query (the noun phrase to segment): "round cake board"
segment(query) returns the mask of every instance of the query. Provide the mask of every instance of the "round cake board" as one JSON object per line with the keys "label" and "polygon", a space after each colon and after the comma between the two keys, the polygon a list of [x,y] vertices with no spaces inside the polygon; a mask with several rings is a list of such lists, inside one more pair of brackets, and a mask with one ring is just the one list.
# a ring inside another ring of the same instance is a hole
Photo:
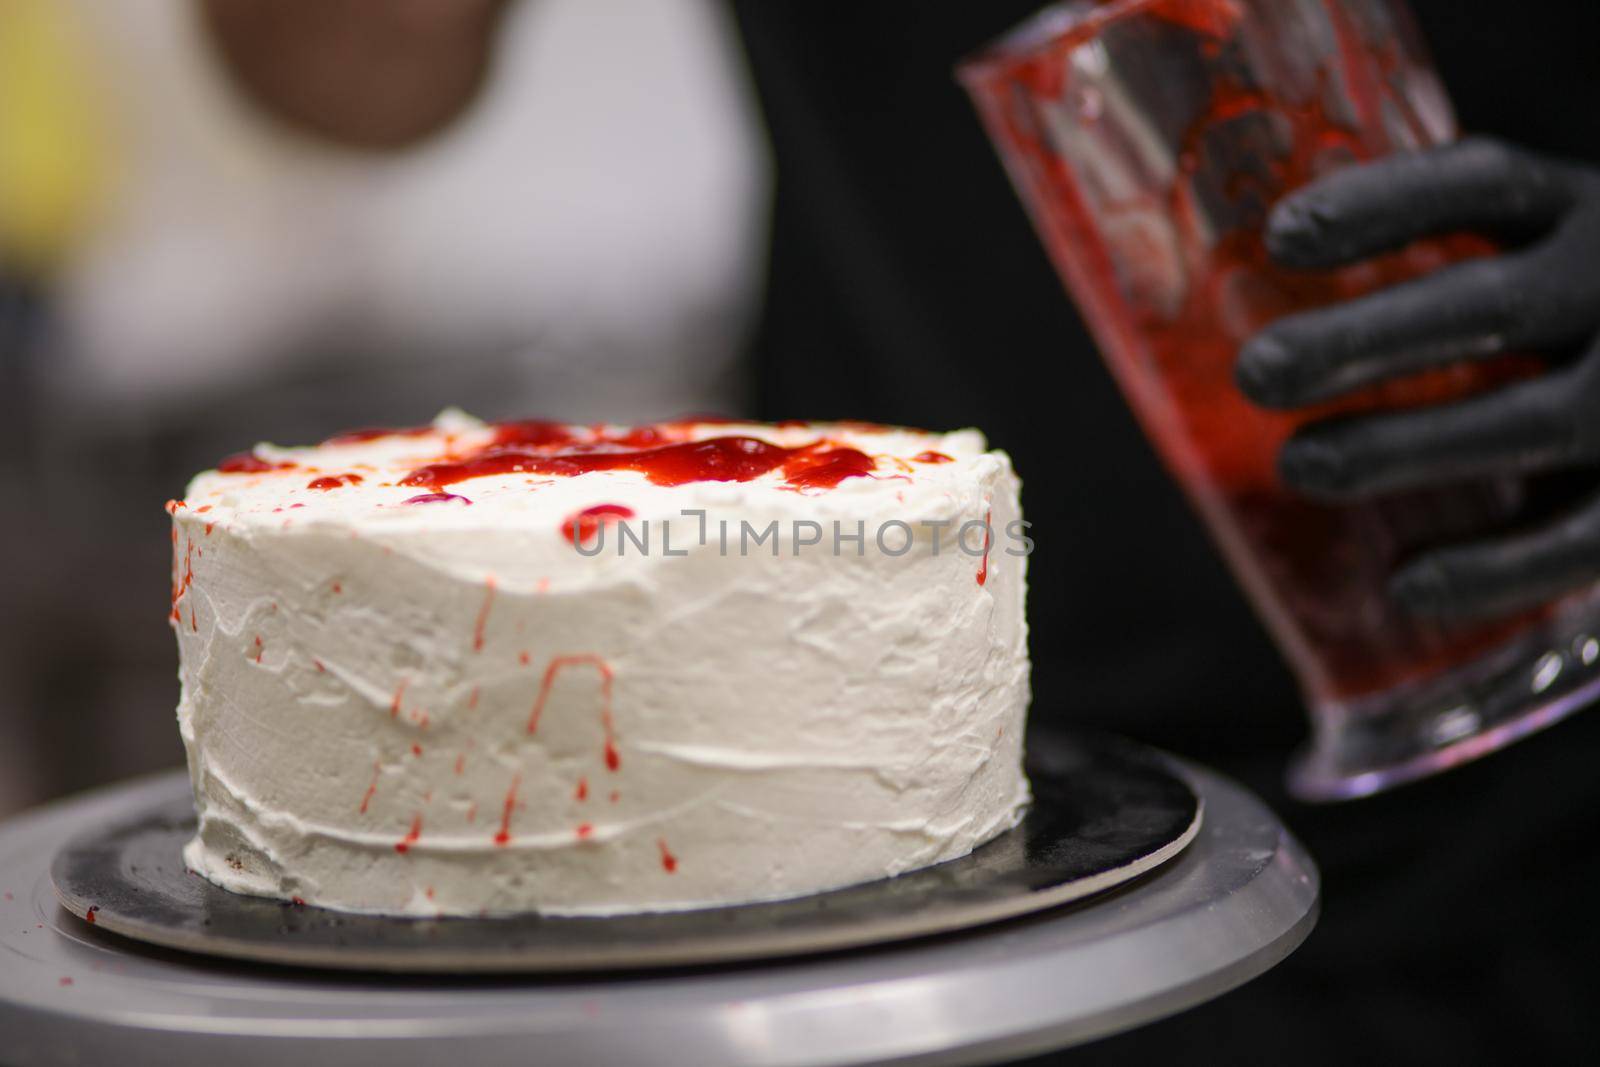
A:
{"label": "round cake board", "polygon": [[1197,835],[1202,816],[1200,799],[1159,753],[1110,739],[1077,738],[1031,748],[1028,769],[1035,798],[1020,824],[967,856],[891,878],[798,898],[730,907],[598,917],[529,915],[424,919],[350,913],[231,893],[186,870],[180,850],[196,829],[190,793],[180,783],[102,826],[94,827],[63,844],[50,871],[61,905],[105,931],[162,947],[258,962],[325,968],[420,973],[570,972],[700,965],[832,951],[963,929],[1089,898],[1137,878],[1175,857]]}

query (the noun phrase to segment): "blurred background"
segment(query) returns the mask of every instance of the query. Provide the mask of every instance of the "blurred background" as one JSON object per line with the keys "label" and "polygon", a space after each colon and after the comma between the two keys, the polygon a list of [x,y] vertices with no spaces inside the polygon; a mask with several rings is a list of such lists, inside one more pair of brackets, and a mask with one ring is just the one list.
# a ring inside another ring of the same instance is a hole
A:
{"label": "blurred background", "polygon": [[[481,416],[636,421],[695,411],[981,427],[1016,459],[1039,548],[1029,564],[1036,721],[1115,730],[1208,762],[1246,781],[1282,812],[1324,865],[1328,901],[1322,928],[1284,967],[1222,1001],[1080,1054],[1114,1058],[1214,1044],[1231,1059],[1343,1060],[1373,1053],[1465,1062],[1513,1054],[1560,1060],[1600,1048],[1600,1029],[1581,996],[1594,923],[1576,887],[1595,884],[1600,781],[1575,754],[1600,752],[1600,717],[1590,713],[1489,760],[1389,796],[1332,809],[1295,806],[1281,790],[1281,768],[1305,730],[1294,685],[1106,375],[950,71],[954,61],[1035,9],[1033,0],[931,5],[686,0],[0,0],[0,582],[0,817],[62,794],[183,761],[174,722],[176,655],[167,627],[169,546],[163,503],[220,456],[263,440],[302,444],[354,426],[418,424],[452,403]],[[1596,6],[1525,0],[1510,18],[1499,3],[1415,3],[1465,127],[1566,156],[1600,160],[1600,89],[1591,75]]]}
{"label": "blurred background", "polygon": [[67,790],[176,762],[172,644],[155,611],[164,574],[161,504],[222,455],[260,440],[313,442],[342,427],[424,422],[451,403],[488,418],[546,413],[557,419],[639,421],[678,412],[751,408],[747,354],[764,282],[772,183],[770,151],[730,10],[683,0],[503,3],[498,0],[163,0],[130,4],[85,0],[2,0],[0,11],[0,335],[5,371],[5,536],[10,553],[0,700],[8,744],[0,771],[0,813]]}

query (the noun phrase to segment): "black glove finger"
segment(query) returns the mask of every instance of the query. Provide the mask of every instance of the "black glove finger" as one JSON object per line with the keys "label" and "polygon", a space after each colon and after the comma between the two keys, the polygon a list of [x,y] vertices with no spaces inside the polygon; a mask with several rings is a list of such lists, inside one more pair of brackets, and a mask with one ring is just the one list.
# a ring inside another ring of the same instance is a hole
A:
{"label": "black glove finger", "polygon": [[1414,614],[1445,620],[1462,620],[1504,614],[1545,603],[1600,578],[1600,497],[1596,497],[1577,513],[1534,532],[1509,539],[1436,550],[1397,572],[1390,582],[1391,595]]}
{"label": "black glove finger", "polygon": [[1541,469],[1600,459],[1600,425],[1589,415],[1600,392],[1593,387],[1600,361],[1593,354],[1578,366],[1455,403],[1323,422],[1303,429],[1286,443],[1279,455],[1279,473],[1287,485],[1312,497],[1337,499],[1503,472]]}
{"label": "black glove finger", "polygon": [[1530,235],[1553,224],[1573,203],[1572,174],[1566,167],[1489,138],[1470,138],[1429,151],[1401,154],[1330,173],[1279,202],[1269,217],[1265,240],[1271,256],[1288,266],[1314,268],[1342,265],[1402,246],[1420,237],[1468,230],[1506,236]]}
{"label": "black glove finger", "polygon": [[1371,383],[1470,357],[1483,358],[1504,351],[1507,343],[1524,343],[1517,328],[1529,304],[1542,302],[1532,289],[1527,262],[1516,256],[1464,262],[1355,300],[1288,316],[1263,329],[1242,346],[1235,368],[1236,381],[1248,398],[1265,407],[1290,408],[1318,402]]}

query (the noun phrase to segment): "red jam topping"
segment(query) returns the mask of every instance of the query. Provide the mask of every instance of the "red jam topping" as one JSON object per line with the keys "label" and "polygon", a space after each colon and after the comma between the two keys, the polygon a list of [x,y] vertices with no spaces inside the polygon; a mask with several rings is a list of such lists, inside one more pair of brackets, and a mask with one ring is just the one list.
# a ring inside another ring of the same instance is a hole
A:
{"label": "red jam topping", "polygon": [[561,529],[563,537],[575,544],[586,543],[594,539],[602,525],[608,522],[634,517],[635,513],[632,509],[622,505],[612,504],[601,504],[587,508],[568,517],[562,522]]}
{"label": "red jam topping", "polygon": [[333,475],[318,477],[309,482],[307,488],[316,490],[330,490],[346,485],[354,485],[363,483],[362,475],[354,473],[339,475]]}
{"label": "red jam topping", "polygon": [[324,443],[334,445],[351,444],[360,443],[390,436],[421,436],[434,432],[434,427],[430,425],[395,428],[385,427],[370,427],[344,431],[327,438]]}
{"label": "red jam topping", "polygon": [[[404,502],[427,503],[470,500],[444,491],[445,487],[471,478],[515,474],[569,476],[598,471],[625,470],[643,473],[654,485],[673,486],[702,481],[749,481],[777,470],[793,490],[833,488],[846,478],[870,476],[876,465],[869,455],[824,439],[792,448],[747,436],[727,435],[697,441],[689,439],[694,426],[731,420],[697,417],[615,431],[602,426],[584,428],[537,419],[492,424],[489,444],[463,454],[447,450],[442,460],[413,469],[398,484],[430,490]],[[269,461],[250,451],[227,456],[217,467],[224,473],[260,473],[297,467],[297,463]],[[373,428],[348,431],[326,439],[328,444],[352,444],[389,436],[421,436],[435,431],[431,426],[404,428]],[[350,473],[315,477],[307,488],[326,490],[361,483],[362,475]],[[858,432],[880,432],[890,428],[873,423],[839,423]],[[939,453],[925,453],[917,458],[926,462],[949,461]],[[804,422],[787,422],[780,427],[805,427]]]}
{"label": "red jam topping", "polygon": [[874,459],[859,451],[849,448],[832,448],[820,451],[800,450],[784,464],[784,473],[789,485],[798,488],[832,488],[848,477],[868,476],[874,468]]}
{"label": "red jam topping", "polygon": [[473,502],[466,497],[444,492],[435,492],[411,497],[404,501],[405,504],[418,504],[441,503],[456,501],[469,505]]}
{"label": "red jam topping", "polygon": [[938,451],[925,451],[913,457],[914,462],[930,464],[939,464],[952,462],[954,460],[949,455],[939,452]]}
{"label": "red jam topping", "polygon": [[873,459],[857,450],[819,442],[790,449],[751,437],[727,436],[647,448],[630,447],[621,441],[605,440],[552,452],[492,446],[460,460],[425,465],[407,475],[399,484],[435,490],[472,478],[508,474],[575,475],[597,471],[626,470],[641,472],[653,483],[668,487],[701,481],[748,481],[774,470],[781,470],[791,486],[798,488],[830,488],[848,477],[866,475],[873,470]]}
{"label": "red jam topping", "polygon": [[497,446],[552,446],[572,442],[575,438],[571,428],[564,424],[540,420],[521,420],[493,424],[493,444]]}
{"label": "red jam topping", "polygon": [[295,464],[291,462],[274,462],[263,459],[251,451],[236,453],[228,456],[219,462],[217,470],[223,473],[260,473],[293,468]]}
{"label": "red jam topping", "polygon": [[597,439],[610,444],[633,449],[644,449],[685,442],[689,439],[684,427],[673,424],[659,424],[634,427],[620,435],[604,436]]}

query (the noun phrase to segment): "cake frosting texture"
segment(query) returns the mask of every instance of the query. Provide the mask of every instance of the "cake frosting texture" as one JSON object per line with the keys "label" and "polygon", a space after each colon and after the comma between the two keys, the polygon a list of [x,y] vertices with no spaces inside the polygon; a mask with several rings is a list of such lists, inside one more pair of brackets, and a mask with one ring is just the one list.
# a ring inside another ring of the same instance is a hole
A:
{"label": "cake frosting texture", "polygon": [[883,877],[961,856],[1014,825],[1030,797],[1020,760],[1029,687],[1018,483],[1008,459],[971,430],[942,435],[850,423],[756,424],[686,421],[639,428],[483,423],[450,411],[426,428],[351,433],[310,448],[258,447],[198,476],[173,503],[173,621],[181,656],[179,721],[195,792],[200,828],[184,854],[191,869],[229,890],[358,911],[427,915],[538,911],[578,915],[696,907],[787,897]]}

